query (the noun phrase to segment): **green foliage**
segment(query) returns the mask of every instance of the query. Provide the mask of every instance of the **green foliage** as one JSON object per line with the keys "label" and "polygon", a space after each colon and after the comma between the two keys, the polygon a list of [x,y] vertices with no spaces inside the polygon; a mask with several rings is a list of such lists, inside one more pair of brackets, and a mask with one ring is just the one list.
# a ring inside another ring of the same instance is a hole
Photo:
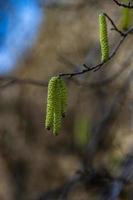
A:
{"label": "green foliage", "polygon": [[104,14],[103,13],[99,15],[99,28],[100,40],[101,52],[102,56],[101,60],[104,61],[108,60],[109,56],[109,47],[108,36],[107,27],[106,18]]}

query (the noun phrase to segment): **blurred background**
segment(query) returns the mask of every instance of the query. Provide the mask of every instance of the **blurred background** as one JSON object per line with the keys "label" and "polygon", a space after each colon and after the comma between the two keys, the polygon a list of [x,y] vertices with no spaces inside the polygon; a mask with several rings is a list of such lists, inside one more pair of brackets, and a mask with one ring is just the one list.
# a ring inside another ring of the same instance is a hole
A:
{"label": "blurred background", "polygon": [[[100,52],[98,22],[98,14],[103,11],[107,13],[121,29],[123,18],[123,10],[112,1],[83,0],[0,0],[0,200],[60,200],[59,196],[50,196],[52,191],[65,183],[80,168],[109,171],[110,176],[115,177],[119,175],[122,162],[129,153],[132,152],[133,140],[133,106],[132,83],[131,79],[133,58],[132,57],[133,49],[129,48],[132,42],[132,35],[127,39],[113,60],[95,73],[91,72],[71,79],[66,81],[68,90],[68,109],[66,117],[63,120],[61,133],[56,137],[50,132],[45,129],[45,117],[47,94],[47,83],[50,77],[62,73],[76,72],[82,68],[81,64],[86,63],[90,66],[99,63],[101,57]],[[70,192],[68,200],[77,200],[100,199],[101,191],[97,192],[96,188],[90,189],[84,187],[79,184]],[[111,29],[109,21],[108,23],[110,51],[114,48],[117,42],[120,38],[120,35]],[[45,87],[25,83],[32,79],[42,81]],[[121,199],[133,199],[133,196],[129,197],[127,192]],[[13,77],[16,77],[21,80],[15,82]],[[133,11],[130,12],[131,18]]]}

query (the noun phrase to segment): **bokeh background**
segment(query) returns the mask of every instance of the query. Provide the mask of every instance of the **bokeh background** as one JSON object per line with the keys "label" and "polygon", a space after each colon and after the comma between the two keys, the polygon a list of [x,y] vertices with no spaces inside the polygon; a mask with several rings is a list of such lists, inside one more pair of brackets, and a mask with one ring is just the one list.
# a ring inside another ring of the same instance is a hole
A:
{"label": "bokeh background", "polygon": [[[113,60],[95,73],[91,72],[68,80],[66,80],[68,91],[68,109],[66,117],[63,120],[61,133],[56,137],[50,132],[45,129],[45,117],[47,94],[47,83],[50,77],[62,73],[75,72],[81,69],[84,62],[90,66],[100,62],[99,30],[98,29],[98,14],[103,11],[107,13],[121,29],[122,10],[113,1],[101,0],[35,0],[0,0],[0,200],[58,200],[60,197],[53,197],[45,198],[46,192],[62,185],[80,168],[85,157],[89,158],[87,169],[107,169],[114,178],[119,174],[121,163],[127,154],[132,150],[133,142],[133,108],[132,83],[129,77],[132,72],[132,35],[127,39]],[[93,190],[86,189],[81,185],[79,185],[71,191],[68,200],[77,200],[100,199],[100,190],[97,194],[94,187]],[[113,49],[120,37],[118,33],[110,30],[110,23],[108,23],[110,51]],[[33,84],[26,84],[25,80],[30,80],[32,79],[44,82],[44,87]],[[9,81],[16,77],[22,81]],[[91,143],[89,150],[86,155],[86,147]],[[97,141],[98,135],[103,135],[98,143]]]}

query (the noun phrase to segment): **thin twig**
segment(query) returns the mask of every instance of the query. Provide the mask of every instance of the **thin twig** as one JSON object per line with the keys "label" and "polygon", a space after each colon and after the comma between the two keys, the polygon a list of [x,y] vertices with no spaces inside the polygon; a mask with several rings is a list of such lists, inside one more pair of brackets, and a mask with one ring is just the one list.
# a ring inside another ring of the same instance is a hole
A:
{"label": "thin twig", "polygon": [[[129,34],[133,32],[133,27],[126,32],[121,32],[117,27],[111,18],[105,13],[104,13],[114,27],[117,32],[121,35],[121,39],[118,42],[116,46],[112,51],[112,52],[107,60],[108,61],[105,61],[93,66],[89,66],[86,64],[84,64],[82,65],[83,69],[81,71],[69,73],[63,73],[59,74],[60,77],[64,77],[71,78],[75,76],[81,75],[87,73],[91,71],[96,71],[98,70],[111,60],[115,55],[125,40]],[[10,85],[15,84],[31,84],[36,86],[47,87],[47,83],[43,81],[39,80],[29,79],[20,79],[16,77],[0,77],[0,81],[6,81],[8,82],[3,85],[1,85],[0,88],[4,88]]]}
{"label": "thin twig", "polygon": [[123,35],[122,35],[120,40],[118,42],[116,46],[112,51],[112,52],[107,60],[96,65],[92,66],[91,67],[86,64],[83,64],[83,67],[86,69],[82,69],[82,70],[78,72],[68,73],[63,73],[59,74],[60,77],[64,77],[65,76],[69,78],[79,75],[81,75],[87,73],[91,71],[96,71],[98,70],[111,60],[115,55],[125,40],[129,34],[133,32],[133,26],[132,28],[128,30],[129,31],[123,33]]}
{"label": "thin twig", "polygon": [[120,2],[116,0],[112,0],[119,6],[124,7],[124,8],[133,9],[133,4],[132,6],[130,2],[127,4],[120,3]]}
{"label": "thin twig", "polygon": [[109,84],[110,84],[116,80],[118,78],[119,78],[120,75],[124,72],[130,67],[129,63],[131,62],[131,58],[130,60],[132,53],[132,51],[126,60],[122,65],[122,66],[117,72],[110,76],[102,80],[97,81],[93,81],[89,82],[83,81],[77,79],[73,79],[74,82],[81,85],[85,87],[96,88],[106,86]]}
{"label": "thin twig", "polygon": [[[29,79],[22,79],[15,77],[9,76],[5,76],[7,77],[0,77],[0,82],[2,82],[2,85],[1,83],[0,85],[0,89],[3,88],[4,88],[11,85],[15,84],[19,84],[22,85],[20,84],[30,85],[34,85],[40,87],[47,87],[47,82],[45,81],[31,79],[27,78]],[[4,80],[5,83],[3,83]]]}
{"label": "thin twig", "polygon": [[105,13],[104,14],[111,23],[114,28],[112,29],[118,32],[121,36],[125,36],[125,33],[119,30],[111,18]]}

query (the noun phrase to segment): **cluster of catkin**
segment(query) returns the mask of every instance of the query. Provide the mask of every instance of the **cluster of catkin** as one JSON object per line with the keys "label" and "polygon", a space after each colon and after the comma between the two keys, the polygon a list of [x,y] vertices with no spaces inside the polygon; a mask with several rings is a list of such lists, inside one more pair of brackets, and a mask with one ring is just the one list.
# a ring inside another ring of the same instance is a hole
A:
{"label": "cluster of catkin", "polygon": [[[45,126],[48,130],[52,130],[55,136],[56,135],[60,132],[61,126],[62,117],[64,117],[66,112],[67,104],[67,93],[66,86],[64,81],[61,77],[55,76],[57,77],[52,77],[49,82],[48,88],[47,105],[46,117]],[[109,58],[109,44],[107,26],[106,19],[106,15],[103,13],[102,12],[99,16],[99,37],[101,49],[101,58],[102,62],[106,62]],[[127,14],[128,10],[127,8],[126,11],[126,15],[124,15],[124,22],[123,29],[128,28],[129,26],[128,21],[129,23],[129,15]]]}
{"label": "cluster of catkin", "polygon": [[64,80],[59,77],[52,77],[49,82],[48,87],[47,105],[46,117],[45,126],[48,130],[52,129],[53,133],[56,135],[58,134],[61,128],[61,125],[62,117],[64,117],[66,112],[67,104],[67,93],[66,86]]}
{"label": "cluster of catkin", "polygon": [[[106,17],[104,13],[101,13],[99,16],[99,35],[101,50],[101,58],[102,62],[106,62],[109,58],[109,42],[108,35],[107,26]],[[128,8],[123,8],[122,19],[121,29],[124,31],[128,30],[130,28],[131,24],[132,17],[131,13]]]}

